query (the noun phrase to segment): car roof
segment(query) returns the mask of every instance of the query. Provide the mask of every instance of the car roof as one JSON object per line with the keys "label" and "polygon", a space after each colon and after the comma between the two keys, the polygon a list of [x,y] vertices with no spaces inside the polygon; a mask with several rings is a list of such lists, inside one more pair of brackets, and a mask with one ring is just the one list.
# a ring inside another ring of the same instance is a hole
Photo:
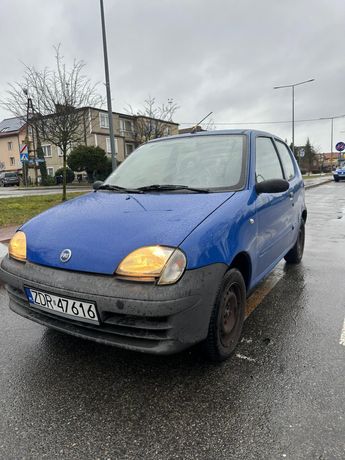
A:
{"label": "car roof", "polygon": [[205,136],[231,135],[244,135],[248,136],[252,134],[259,136],[268,136],[273,137],[283,142],[284,142],[280,137],[268,132],[263,131],[259,130],[247,129],[228,129],[226,130],[202,131],[191,133],[180,134],[176,135],[163,137],[151,140],[147,143],[157,142],[168,139],[185,138]]}

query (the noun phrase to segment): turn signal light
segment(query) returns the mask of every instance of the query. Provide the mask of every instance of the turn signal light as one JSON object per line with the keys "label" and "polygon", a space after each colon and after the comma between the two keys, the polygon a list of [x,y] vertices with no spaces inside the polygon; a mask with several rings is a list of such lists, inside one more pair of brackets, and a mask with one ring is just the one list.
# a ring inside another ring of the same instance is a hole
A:
{"label": "turn signal light", "polygon": [[26,244],[26,236],[24,232],[20,231],[17,231],[11,240],[9,244],[9,249],[8,247],[9,255],[10,257],[17,260],[24,262],[26,261],[26,251],[27,253]]}

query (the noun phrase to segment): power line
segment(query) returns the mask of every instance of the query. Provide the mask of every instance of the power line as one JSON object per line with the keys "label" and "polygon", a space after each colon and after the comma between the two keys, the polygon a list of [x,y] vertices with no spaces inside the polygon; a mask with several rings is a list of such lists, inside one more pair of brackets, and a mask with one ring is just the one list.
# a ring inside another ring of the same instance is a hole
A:
{"label": "power line", "polygon": [[[269,121],[257,122],[259,121],[251,122],[247,122],[249,121],[243,122],[213,122],[214,125],[247,125],[249,124],[254,125],[275,124],[286,124],[291,123],[291,119],[287,121]],[[329,119],[332,117],[328,117],[323,119],[317,118],[309,119],[295,120],[295,123],[313,122],[318,121],[324,121],[325,119]],[[194,123],[189,123],[183,122],[185,123],[178,123],[181,125],[195,125],[195,121]]]}

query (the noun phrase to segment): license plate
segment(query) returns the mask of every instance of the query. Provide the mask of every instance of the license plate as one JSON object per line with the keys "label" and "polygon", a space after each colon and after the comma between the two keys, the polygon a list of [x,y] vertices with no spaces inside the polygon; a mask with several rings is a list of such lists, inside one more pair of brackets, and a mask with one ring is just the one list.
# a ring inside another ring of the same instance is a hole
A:
{"label": "license plate", "polygon": [[75,319],[86,322],[95,324],[99,324],[99,322],[96,308],[96,304],[91,302],[69,298],[70,297],[59,296],[38,290],[29,287],[25,287],[25,291],[30,305],[36,308],[51,312],[57,315]]}

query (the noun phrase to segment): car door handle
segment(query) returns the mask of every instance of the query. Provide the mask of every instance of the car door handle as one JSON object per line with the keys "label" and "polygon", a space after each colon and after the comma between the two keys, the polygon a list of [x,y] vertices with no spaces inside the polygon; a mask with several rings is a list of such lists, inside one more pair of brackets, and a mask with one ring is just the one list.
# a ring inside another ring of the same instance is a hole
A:
{"label": "car door handle", "polygon": [[290,200],[292,200],[294,195],[295,194],[291,191],[289,194]]}

